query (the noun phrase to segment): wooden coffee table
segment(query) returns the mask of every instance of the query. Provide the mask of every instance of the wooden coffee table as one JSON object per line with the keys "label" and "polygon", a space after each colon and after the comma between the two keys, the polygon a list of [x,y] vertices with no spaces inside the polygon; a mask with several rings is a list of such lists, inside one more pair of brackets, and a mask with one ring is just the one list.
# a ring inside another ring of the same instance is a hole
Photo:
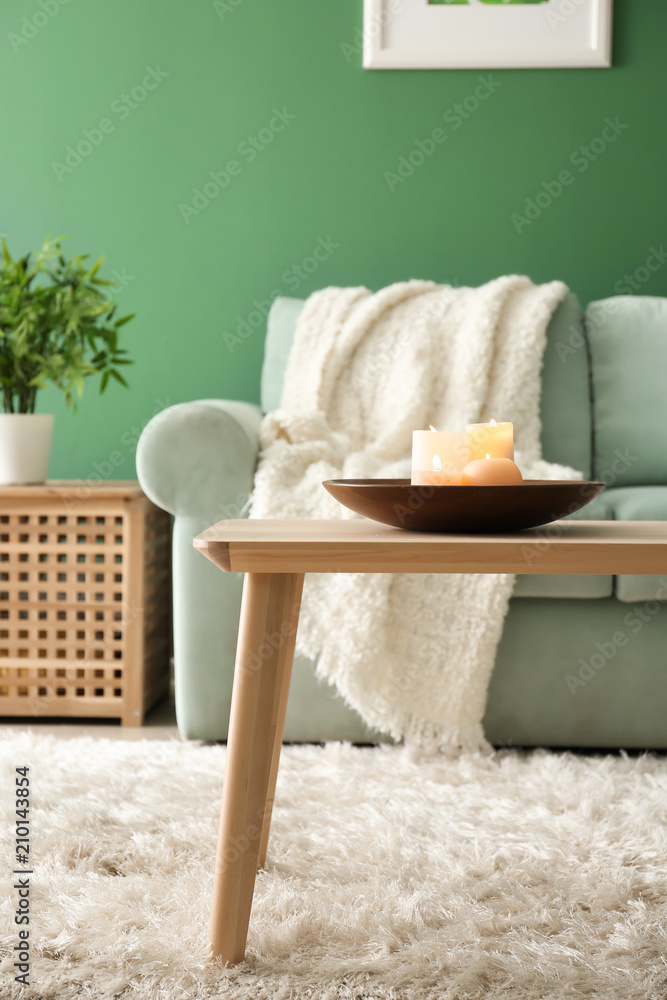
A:
{"label": "wooden coffee table", "polygon": [[563,521],[511,535],[450,535],[409,532],[365,520],[239,520],[221,521],[195,538],[194,545],[223,571],[245,573],[223,790],[210,928],[209,956],[231,966],[244,957],[256,872],[265,862],[304,576],[308,572],[356,572],[568,574],[667,574],[667,522],[603,522]]}

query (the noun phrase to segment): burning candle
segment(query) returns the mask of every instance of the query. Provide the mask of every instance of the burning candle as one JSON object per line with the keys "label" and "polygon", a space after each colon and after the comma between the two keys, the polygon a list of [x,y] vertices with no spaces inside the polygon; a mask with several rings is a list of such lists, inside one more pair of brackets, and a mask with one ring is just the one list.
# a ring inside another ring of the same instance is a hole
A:
{"label": "burning candle", "polygon": [[438,431],[432,425],[428,431],[413,431],[412,468],[411,485],[429,485],[434,486],[461,485],[462,470],[468,460],[467,435],[463,432]]}
{"label": "burning candle", "polygon": [[512,422],[497,422],[492,419],[487,423],[467,424],[468,444],[468,461],[485,460],[485,456],[489,456],[491,460],[498,458],[514,460],[513,427]]}
{"label": "burning candle", "polygon": [[512,485],[523,484],[523,477],[517,465],[510,458],[492,458],[488,452],[484,459],[468,462],[462,472],[461,485],[485,486]]}

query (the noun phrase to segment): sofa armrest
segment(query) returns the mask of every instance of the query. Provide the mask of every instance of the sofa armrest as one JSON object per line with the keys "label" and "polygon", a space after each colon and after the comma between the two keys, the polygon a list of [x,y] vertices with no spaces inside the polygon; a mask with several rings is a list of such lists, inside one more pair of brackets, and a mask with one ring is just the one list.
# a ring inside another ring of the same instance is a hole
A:
{"label": "sofa armrest", "polygon": [[158,414],[147,424],[138,442],[136,459],[138,478],[145,493],[156,505],[172,514],[201,518],[205,526],[218,520],[240,516],[250,494],[259,448],[258,440],[261,412],[257,406],[239,401],[200,400],[171,406]]}

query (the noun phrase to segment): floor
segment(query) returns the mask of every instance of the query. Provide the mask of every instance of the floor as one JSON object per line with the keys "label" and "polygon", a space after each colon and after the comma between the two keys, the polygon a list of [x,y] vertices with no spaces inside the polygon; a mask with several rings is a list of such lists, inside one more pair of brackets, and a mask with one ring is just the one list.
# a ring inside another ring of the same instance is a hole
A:
{"label": "floor", "polygon": [[79,723],[69,719],[58,720],[52,719],[23,718],[19,719],[4,717],[0,717],[0,729],[7,731],[24,731],[32,729],[41,733],[55,735],[67,739],[82,736],[103,737],[120,740],[163,739],[178,739],[174,701],[170,698],[165,698],[148,713],[141,727],[124,727],[118,724],[109,724],[102,720],[98,721],[90,719],[83,720]]}

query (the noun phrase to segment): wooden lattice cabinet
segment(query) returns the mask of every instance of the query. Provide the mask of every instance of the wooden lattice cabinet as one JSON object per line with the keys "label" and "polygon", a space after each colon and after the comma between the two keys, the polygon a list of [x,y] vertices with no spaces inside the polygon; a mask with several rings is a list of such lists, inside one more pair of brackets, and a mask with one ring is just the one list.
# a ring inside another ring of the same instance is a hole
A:
{"label": "wooden lattice cabinet", "polygon": [[123,725],[141,725],[145,712],[168,691],[170,639],[170,517],[147,500],[136,483],[116,482],[96,485],[56,481],[34,486],[0,487],[0,716],[41,716],[121,718]]}

